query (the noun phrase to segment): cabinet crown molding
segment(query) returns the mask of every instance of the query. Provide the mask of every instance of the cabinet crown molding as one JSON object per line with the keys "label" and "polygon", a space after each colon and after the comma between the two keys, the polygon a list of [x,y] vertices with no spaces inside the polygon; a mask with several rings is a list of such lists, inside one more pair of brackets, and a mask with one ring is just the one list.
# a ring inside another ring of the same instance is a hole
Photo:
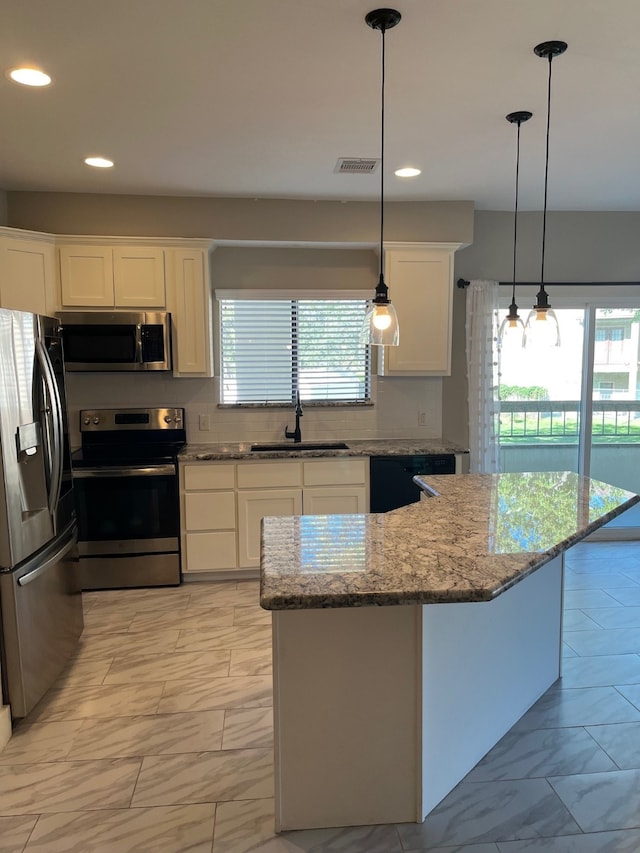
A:
{"label": "cabinet crown molding", "polygon": [[215,249],[215,243],[213,239],[205,238],[130,236],[58,234],[15,228],[8,226],[0,226],[0,236],[50,243],[55,246],[74,245],[137,245],[154,246],[164,248],[186,248]]}
{"label": "cabinet crown molding", "polygon": [[121,247],[126,245],[137,246],[149,246],[163,248],[191,248],[208,249],[213,246],[213,240],[200,238],[160,237],[97,235],[67,235],[54,235],[54,239],[57,246],[72,245],[116,245]]}

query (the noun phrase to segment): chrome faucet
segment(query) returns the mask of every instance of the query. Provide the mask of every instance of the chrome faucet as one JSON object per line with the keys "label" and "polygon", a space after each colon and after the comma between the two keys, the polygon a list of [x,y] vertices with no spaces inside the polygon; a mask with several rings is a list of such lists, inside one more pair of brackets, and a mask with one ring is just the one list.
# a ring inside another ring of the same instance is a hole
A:
{"label": "chrome faucet", "polygon": [[301,405],[299,392],[298,390],[296,397],[296,404],[295,413],[296,419],[294,431],[290,432],[288,429],[288,424],[285,428],[285,438],[293,438],[296,443],[301,442],[301,436],[300,419],[303,415],[303,411]]}

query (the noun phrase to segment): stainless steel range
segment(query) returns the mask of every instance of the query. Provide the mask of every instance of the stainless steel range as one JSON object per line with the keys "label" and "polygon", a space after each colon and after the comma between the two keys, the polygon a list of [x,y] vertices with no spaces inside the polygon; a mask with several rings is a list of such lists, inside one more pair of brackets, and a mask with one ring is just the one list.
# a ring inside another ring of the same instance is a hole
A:
{"label": "stainless steel range", "polygon": [[178,585],[180,581],[179,499],[177,465],[177,454],[185,443],[184,410],[179,408],[153,408],[114,410],[84,410],[80,412],[81,449],[72,455],[72,464],[78,521],[81,583],[83,589],[94,589]]}

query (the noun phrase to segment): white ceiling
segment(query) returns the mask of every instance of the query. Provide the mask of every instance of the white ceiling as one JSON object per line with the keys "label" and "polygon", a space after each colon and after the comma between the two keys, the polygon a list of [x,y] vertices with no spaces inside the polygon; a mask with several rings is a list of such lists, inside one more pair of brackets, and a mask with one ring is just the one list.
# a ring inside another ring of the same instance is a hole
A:
{"label": "white ceiling", "polygon": [[[0,76],[0,187],[9,190],[365,200],[379,198],[379,175],[341,175],[333,173],[338,157],[379,157],[381,36],[364,23],[364,14],[378,6],[367,0],[0,0],[0,71],[21,64],[37,64],[52,74],[55,84],[43,90],[26,89]],[[482,209],[513,209],[516,127],[505,120],[506,112],[529,109],[535,117],[521,128],[521,210],[542,208],[548,62],[532,53],[536,43],[553,39],[568,41],[568,52],[554,60],[548,208],[582,210],[640,210],[640,50],[640,0],[397,0],[403,21],[387,34],[386,193],[387,200],[472,200]],[[82,159],[97,152],[116,161],[111,171],[88,169]],[[423,168],[420,178],[396,179],[392,169],[409,164]]]}

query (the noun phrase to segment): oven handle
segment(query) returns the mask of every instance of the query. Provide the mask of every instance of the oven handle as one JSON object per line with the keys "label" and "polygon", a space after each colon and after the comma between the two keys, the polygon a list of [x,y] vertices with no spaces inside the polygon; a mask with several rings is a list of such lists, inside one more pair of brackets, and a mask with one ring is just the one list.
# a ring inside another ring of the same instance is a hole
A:
{"label": "oven handle", "polygon": [[73,477],[77,479],[92,478],[137,477],[176,475],[175,465],[169,464],[161,465],[143,466],[121,466],[73,469]]}

